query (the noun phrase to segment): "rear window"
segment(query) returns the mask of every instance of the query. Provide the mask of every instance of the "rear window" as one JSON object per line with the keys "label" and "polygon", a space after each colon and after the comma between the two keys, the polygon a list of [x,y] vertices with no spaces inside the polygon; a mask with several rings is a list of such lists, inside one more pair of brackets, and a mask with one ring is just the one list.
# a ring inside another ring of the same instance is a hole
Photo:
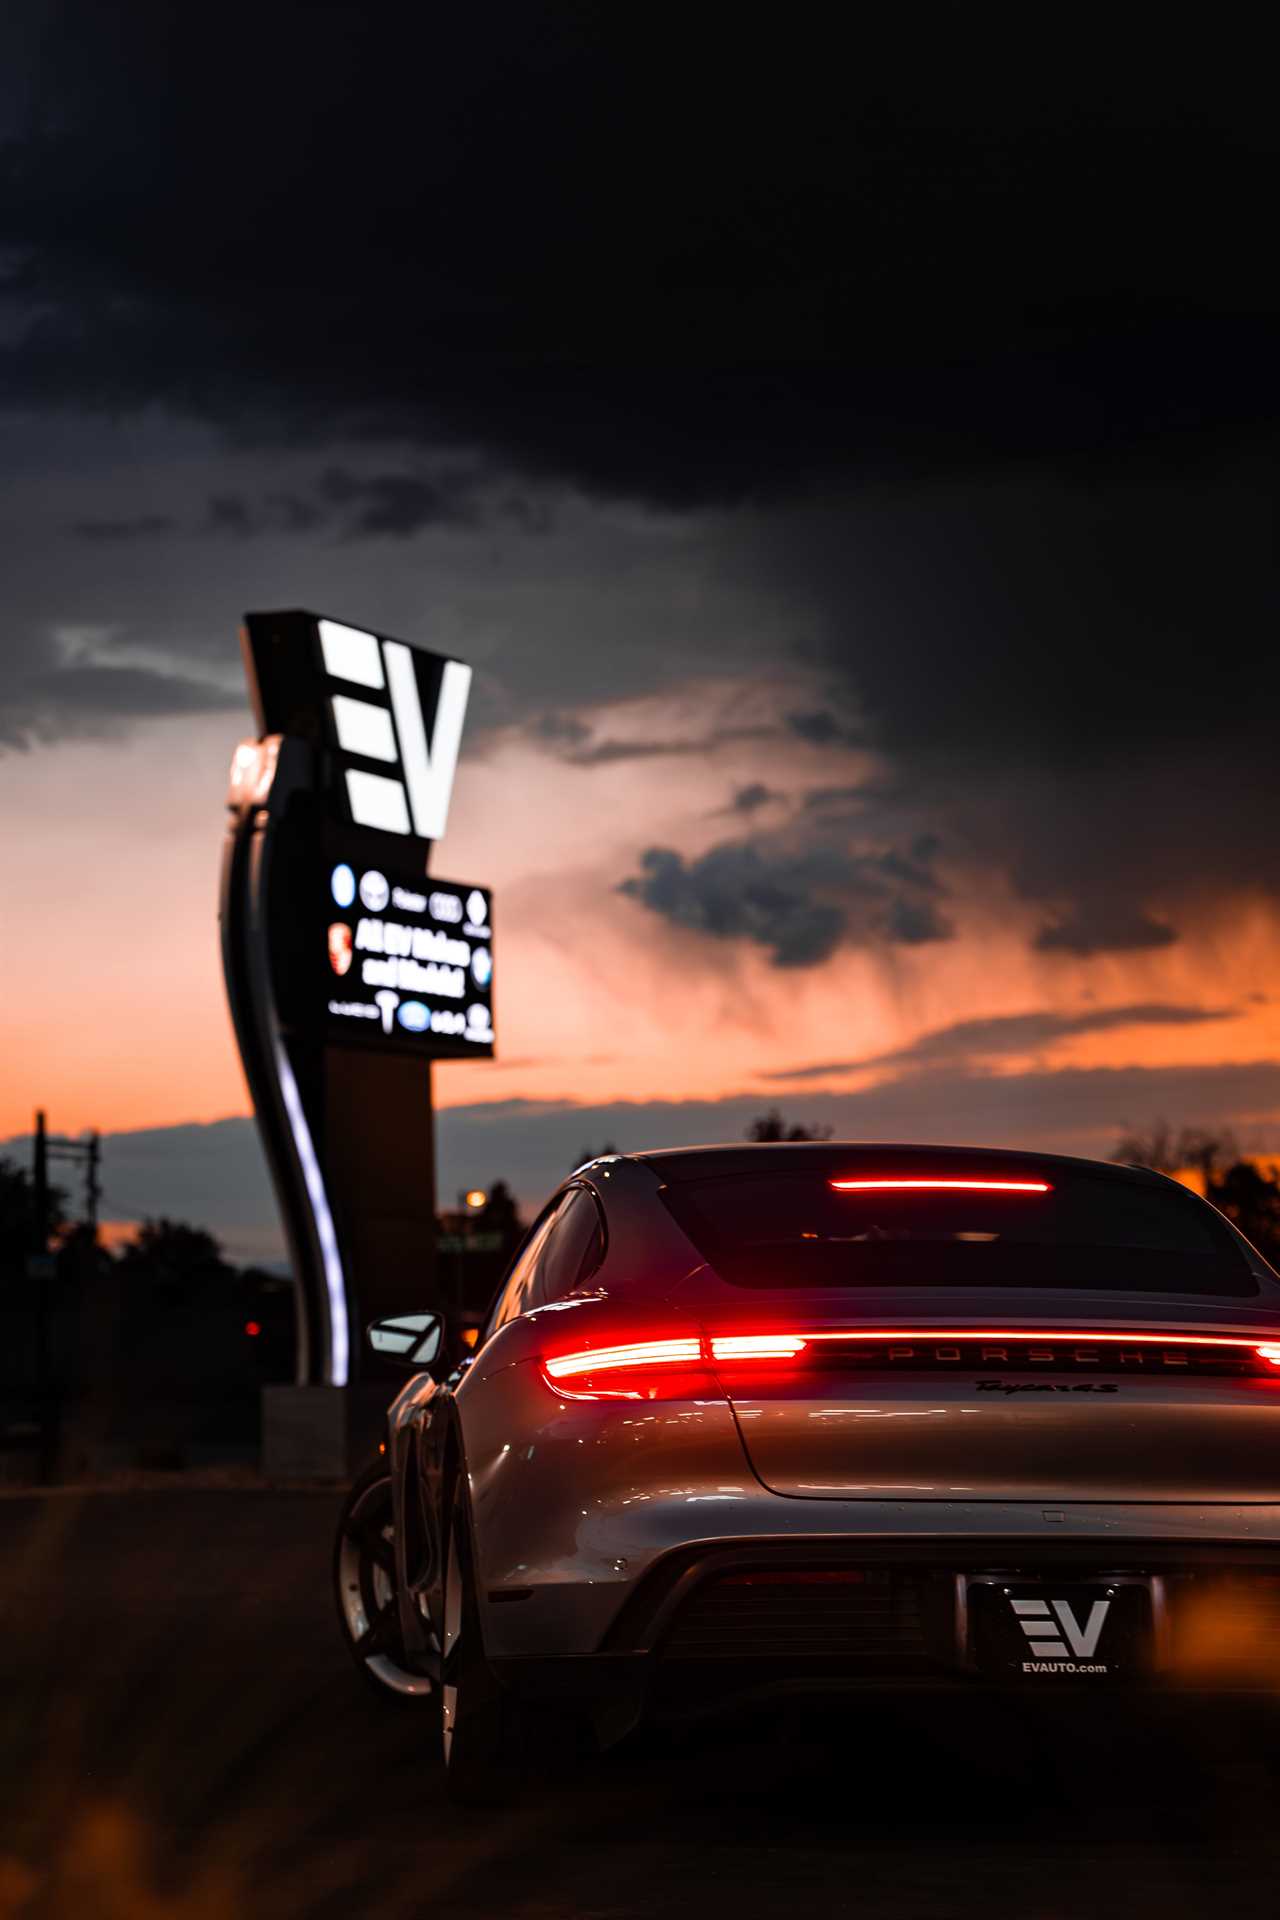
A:
{"label": "rear window", "polygon": [[812,1170],[707,1179],[668,1187],[663,1199],[690,1240],[725,1280],[742,1287],[991,1287],[1134,1291],[1248,1297],[1259,1291],[1238,1244],[1213,1212],[1190,1193],[1055,1169],[1049,1173],[1008,1175],[1009,1180],[1045,1180],[1049,1191],[833,1190],[832,1176]]}

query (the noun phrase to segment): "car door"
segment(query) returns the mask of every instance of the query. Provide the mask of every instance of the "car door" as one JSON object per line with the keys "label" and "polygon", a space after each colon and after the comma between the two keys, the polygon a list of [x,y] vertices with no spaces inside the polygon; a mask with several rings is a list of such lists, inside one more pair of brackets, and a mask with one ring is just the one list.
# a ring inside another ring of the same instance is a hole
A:
{"label": "car door", "polygon": [[444,1382],[425,1381],[415,1394],[412,1382],[402,1399],[402,1423],[406,1429],[396,1446],[401,1485],[396,1545],[402,1568],[402,1622],[409,1610],[416,1616],[405,1630],[422,1634],[422,1603],[433,1620],[440,1619],[443,1599],[441,1546],[452,1492],[448,1477],[448,1447],[455,1417],[453,1406],[454,1392],[479,1354],[500,1328],[535,1304],[544,1252],[573,1192],[557,1195],[537,1219],[516,1253],[511,1268],[501,1284],[474,1352],[465,1356]]}

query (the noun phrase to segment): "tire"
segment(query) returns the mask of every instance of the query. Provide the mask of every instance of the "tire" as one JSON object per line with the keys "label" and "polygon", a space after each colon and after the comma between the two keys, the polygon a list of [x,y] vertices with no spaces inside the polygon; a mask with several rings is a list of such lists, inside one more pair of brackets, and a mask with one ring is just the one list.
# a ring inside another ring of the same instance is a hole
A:
{"label": "tire", "polygon": [[455,1487],[446,1547],[441,1645],[441,1731],[446,1784],[450,1798],[462,1805],[490,1806],[510,1800],[519,1789],[523,1774],[524,1724],[516,1703],[497,1680],[484,1655],[470,1531],[461,1477]]}
{"label": "tire", "polygon": [[340,1515],[333,1553],[333,1582],[339,1622],[346,1644],[366,1684],[382,1697],[417,1707],[435,1695],[432,1680],[414,1671],[406,1658],[398,1615],[391,1481],[384,1459],[380,1456],[353,1484]]}

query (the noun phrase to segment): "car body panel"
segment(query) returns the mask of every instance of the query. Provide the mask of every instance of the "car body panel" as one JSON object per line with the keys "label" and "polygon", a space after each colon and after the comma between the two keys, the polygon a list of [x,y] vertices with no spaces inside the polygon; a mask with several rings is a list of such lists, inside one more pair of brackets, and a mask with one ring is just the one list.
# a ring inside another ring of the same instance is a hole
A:
{"label": "car body panel", "polygon": [[[1280,1333],[1280,1280],[1249,1250],[1258,1295],[1246,1300],[1017,1290],[946,1295],[944,1312],[937,1288],[862,1294],[855,1315],[829,1293],[729,1287],[681,1231],[660,1197],[673,1168],[706,1167],[708,1151],[596,1162],[574,1177],[598,1196],[608,1228],[600,1266],[573,1296],[536,1307],[503,1324],[444,1382],[417,1376],[395,1400],[389,1418],[403,1625],[429,1662],[442,1522],[460,1474],[468,1496],[485,1651],[504,1673],[524,1663],[598,1661],[602,1673],[645,1642],[626,1623],[662,1569],[735,1554],[824,1565],[834,1556],[925,1558],[936,1568],[1033,1567],[1072,1557],[1091,1567],[1170,1565],[1204,1554],[1241,1555],[1280,1569],[1280,1379],[1126,1377],[1086,1367],[1066,1380],[1008,1367],[896,1376],[853,1364],[753,1380],[708,1366],[681,1391],[635,1400],[577,1398],[547,1382],[545,1358],[655,1333],[707,1338],[719,1330],[785,1326],[869,1334],[914,1325],[963,1333],[1005,1325],[1079,1332],[1124,1329],[1156,1336],[1235,1335],[1246,1341]],[[776,1147],[709,1150],[750,1168],[753,1155],[798,1152]],[[808,1149],[823,1168],[864,1149]]]}
{"label": "car body panel", "polygon": [[1034,1374],[992,1366],[966,1377],[888,1377],[837,1369],[735,1390],[733,1405],[752,1465],[763,1483],[778,1494],[813,1500],[859,1497],[928,1500],[950,1496],[999,1500],[1244,1503],[1280,1501],[1280,1380],[1094,1379],[1049,1383]]}

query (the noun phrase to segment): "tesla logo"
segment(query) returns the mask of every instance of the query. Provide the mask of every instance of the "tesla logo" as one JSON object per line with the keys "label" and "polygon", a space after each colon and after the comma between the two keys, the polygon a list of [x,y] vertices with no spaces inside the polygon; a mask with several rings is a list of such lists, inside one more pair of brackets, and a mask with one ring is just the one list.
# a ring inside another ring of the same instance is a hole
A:
{"label": "tesla logo", "polygon": [[1061,1658],[1091,1659],[1096,1652],[1111,1603],[1107,1598],[1093,1602],[1083,1626],[1077,1621],[1070,1603],[1064,1600],[1011,1599],[1011,1604],[1034,1655],[1042,1659]]}
{"label": "tesla logo", "polygon": [[318,624],[325,671],[331,680],[371,691],[377,698],[358,697],[348,691],[332,691],[329,704],[339,746],[345,754],[387,765],[391,772],[377,772],[361,767],[345,767],[344,776],[352,817],[359,825],[435,840],[444,834],[469,693],[471,668],[455,660],[444,661],[429,737],[411,647],[323,619]]}

